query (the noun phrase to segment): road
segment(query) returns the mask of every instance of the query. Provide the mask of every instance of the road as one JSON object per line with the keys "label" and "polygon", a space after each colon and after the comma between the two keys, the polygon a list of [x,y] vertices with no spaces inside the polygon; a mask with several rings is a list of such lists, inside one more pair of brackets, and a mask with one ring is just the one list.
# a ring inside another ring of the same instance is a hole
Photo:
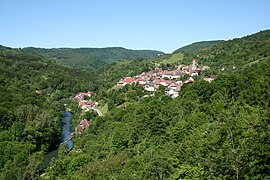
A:
{"label": "road", "polygon": [[91,108],[95,111],[96,111],[99,116],[103,116],[102,112],[98,109],[93,107]]}

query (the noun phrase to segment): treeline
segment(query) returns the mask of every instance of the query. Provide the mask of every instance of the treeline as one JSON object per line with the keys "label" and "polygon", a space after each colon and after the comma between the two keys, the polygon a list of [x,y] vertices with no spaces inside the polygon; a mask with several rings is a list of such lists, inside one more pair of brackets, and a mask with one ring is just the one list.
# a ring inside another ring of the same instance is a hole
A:
{"label": "treeline", "polygon": [[109,48],[55,48],[51,49],[37,48],[24,48],[23,51],[33,53],[35,53],[54,61],[62,65],[70,67],[74,67],[79,69],[90,70],[94,70],[99,69],[118,60],[131,60],[146,59],[157,56],[159,54],[164,54],[163,52],[151,50],[131,50],[119,47],[113,47]]}
{"label": "treeline", "polygon": [[[46,172],[49,178],[72,179],[108,179],[112,178],[121,179],[265,179],[269,178],[269,151],[270,147],[269,136],[270,110],[269,112],[270,65],[269,60],[252,65],[240,72],[228,75],[221,75],[211,83],[200,81],[194,84],[186,85],[177,99],[169,99],[163,92],[157,92],[155,96],[145,97],[131,103],[124,102],[107,113],[105,117],[99,117],[93,120],[89,130],[75,140],[74,152],[55,162]],[[139,94],[141,90],[127,87],[126,95],[132,90]],[[81,150],[76,152],[77,148]]]}
{"label": "treeline", "polygon": [[173,53],[184,52],[191,52],[203,50],[208,49],[222,42],[225,42],[222,40],[216,40],[214,41],[206,41],[196,42],[189,45],[187,45],[178,49],[173,52]]}
{"label": "treeline", "polygon": [[198,63],[202,65],[207,65],[212,68],[217,72],[223,67],[225,68],[225,72],[237,71],[241,69],[254,63],[259,63],[257,62],[268,60],[270,53],[269,51],[270,47],[269,39],[270,41],[270,30],[266,30],[241,38],[237,38],[232,40],[220,42],[221,43],[216,44],[210,48],[196,51],[185,52],[184,58],[182,62],[187,63],[194,59],[198,59]]}
{"label": "treeline", "polygon": [[79,91],[85,91],[94,90],[95,86],[91,74],[86,73],[76,70],[62,67],[35,55],[12,49],[1,46],[0,49],[0,114],[0,179],[33,179],[39,176],[38,172],[40,164],[43,160],[43,154],[54,149],[58,143],[60,131],[61,113],[64,109],[62,99],[73,95]]}

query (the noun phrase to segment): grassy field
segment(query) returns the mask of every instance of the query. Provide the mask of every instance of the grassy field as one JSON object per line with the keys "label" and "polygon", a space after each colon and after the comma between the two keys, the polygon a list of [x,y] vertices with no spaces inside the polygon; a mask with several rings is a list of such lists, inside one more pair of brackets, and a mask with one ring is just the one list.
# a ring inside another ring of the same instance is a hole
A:
{"label": "grassy field", "polygon": [[162,61],[161,64],[173,64],[182,60],[183,60],[184,54],[182,53],[178,53],[174,54],[170,57]]}
{"label": "grassy field", "polygon": [[108,105],[107,102],[104,106],[100,107],[97,108],[103,113],[101,114],[105,115],[107,113],[108,109]]}

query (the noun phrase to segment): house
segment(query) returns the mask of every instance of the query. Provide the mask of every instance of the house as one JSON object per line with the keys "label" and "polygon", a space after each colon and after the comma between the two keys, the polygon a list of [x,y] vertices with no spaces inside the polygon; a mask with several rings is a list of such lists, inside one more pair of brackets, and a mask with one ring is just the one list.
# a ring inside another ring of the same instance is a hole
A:
{"label": "house", "polygon": [[210,76],[212,77],[204,78],[204,80],[210,83],[211,82],[214,80],[215,80],[216,77],[214,76]]}
{"label": "house", "polygon": [[75,99],[78,101],[83,100],[85,96],[91,97],[93,93],[94,92],[80,92],[75,95]]}
{"label": "house", "polygon": [[125,77],[123,80],[124,85],[126,83],[127,84],[131,84],[135,82],[135,79],[131,77]]}
{"label": "house", "polygon": [[81,108],[82,109],[87,109],[88,108],[87,101],[79,101],[79,105]]}
{"label": "house", "polygon": [[182,84],[184,83],[180,80],[176,81],[176,84]]}
{"label": "house", "polygon": [[196,81],[191,77],[190,77],[184,82],[187,83],[192,83]]}
{"label": "house", "polygon": [[176,83],[172,83],[168,85],[168,88],[175,90],[176,90],[177,86],[177,84]]}
{"label": "house", "polygon": [[183,86],[182,82],[181,84],[178,84],[175,90],[176,92],[180,92],[181,90],[182,85]]}
{"label": "house", "polygon": [[198,76],[198,72],[193,72],[189,75],[192,76]]}
{"label": "house", "polygon": [[169,71],[165,71],[163,75],[160,77],[165,78],[169,78],[170,80],[173,75],[173,72]]}
{"label": "house", "polygon": [[175,75],[174,73],[171,77],[171,79],[177,79],[181,77],[181,75],[175,73]]}
{"label": "house", "polygon": [[160,85],[167,86],[169,85],[167,81],[163,79],[161,79],[159,83]]}
{"label": "house", "polygon": [[173,98],[175,98],[179,96],[179,92],[175,91],[174,89],[170,89],[166,91],[167,94]]}
{"label": "house", "polygon": [[152,84],[145,84],[144,88],[146,89],[144,90],[151,91],[155,91],[155,86]]}
{"label": "house", "polygon": [[188,83],[192,83],[196,81],[191,77],[190,76],[188,80],[190,82]]}
{"label": "house", "polygon": [[135,78],[130,77],[126,77],[122,79],[118,82],[117,81],[117,86],[120,87],[124,86],[128,84],[131,84],[136,82]]}
{"label": "house", "polygon": [[118,81],[116,86],[120,87],[124,86],[123,83],[123,81],[121,80],[119,81]]}
{"label": "house", "polygon": [[90,125],[88,120],[87,119],[83,119],[80,123],[79,125],[84,129],[88,128],[89,126]]}
{"label": "house", "polygon": [[145,85],[146,84],[146,80],[142,79],[144,78],[140,78],[136,81],[140,84],[138,85]]}
{"label": "house", "polygon": [[86,104],[90,107],[96,107],[94,106],[98,105],[98,103],[93,101],[88,101]]}
{"label": "house", "polygon": [[75,129],[75,134],[80,134],[86,129],[90,126],[90,122],[86,119],[83,119],[80,123]]}

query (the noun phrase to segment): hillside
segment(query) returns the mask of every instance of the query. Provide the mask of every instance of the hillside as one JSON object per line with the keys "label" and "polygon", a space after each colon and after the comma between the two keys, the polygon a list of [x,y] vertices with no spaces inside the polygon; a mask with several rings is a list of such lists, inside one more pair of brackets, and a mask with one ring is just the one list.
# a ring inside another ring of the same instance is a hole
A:
{"label": "hillside", "polygon": [[225,42],[222,40],[216,40],[214,41],[206,41],[196,42],[189,45],[184,46],[174,51],[173,53],[182,52],[191,52],[195,51],[204,50],[212,47],[222,42]]}
{"label": "hillside", "polygon": [[70,48],[55,48],[51,49],[37,48],[28,47],[30,48],[24,48],[23,51],[38,54],[45,57],[50,60],[53,60],[59,64],[80,69],[97,69],[101,68],[118,60],[128,60],[147,59],[158,55],[159,54],[164,54],[163,52],[150,50],[132,50],[119,47],[103,48],[76,48],[78,49]]}
{"label": "hillside", "polygon": [[[205,49],[200,49],[198,52],[198,49],[193,50],[189,49],[188,51],[183,51],[184,56],[180,62],[180,58],[178,63],[182,63],[186,64],[190,62],[194,59],[198,60],[198,65],[206,65],[211,67],[211,71],[216,74],[220,72],[220,69],[224,68],[225,72],[237,71],[251,64],[256,63],[261,61],[265,61],[269,60],[270,38],[270,30],[265,30],[242,38],[238,38],[226,41],[218,41]],[[169,56],[174,56],[180,52],[177,50]],[[161,63],[166,59],[158,59],[156,63]]]}
{"label": "hillside", "polygon": [[[68,154],[62,154],[59,160],[54,162],[47,170],[44,178],[59,179],[188,179],[269,179],[270,119],[269,99],[270,79],[269,41],[270,31],[263,31],[253,35],[224,42],[202,51],[185,53],[183,61],[189,61],[196,57],[199,63],[207,63],[212,69],[209,73],[218,73],[217,78],[210,83],[199,79],[194,83],[186,84],[182,87],[180,96],[174,99],[169,98],[164,92],[162,88],[152,94],[145,92],[142,87],[134,85],[128,85],[121,88],[101,87],[96,97],[100,101],[107,103],[110,110],[102,117],[93,118],[90,128],[74,140],[74,150]],[[116,73],[128,75],[154,68],[155,63],[150,61],[134,62],[123,61],[114,63],[110,66],[102,70],[108,82],[113,81]],[[226,64],[224,71],[214,72],[218,69]],[[157,59],[161,62],[168,57]]]}
{"label": "hillside", "polygon": [[199,60],[203,63],[214,66],[224,67],[228,70],[233,70],[235,65],[235,69],[240,68],[246,65],[253,62],[257,61],[266,60],[270,55],[269,48],[270,50],[270,30],[266,30],[243,38],[239,38],[227,41],[224,42],[212,49],[200,52],[196,56],[202,60]]}
{"label": "hillside", "polygon": [[39,167],[42,161],[43,154],[53,150],[58,143],[60,131],[60,123],[61,113],[64,109],[63,103],[61,102],[62,98],[68,97],[79,91],[95,90],[94,82],[91,76],[87,73],[72,69],[63,67],[52,62],[45,60],[38,56],[18,50],[13,49],[0,46],[0,129],[0,179],[35,179],[38,175]]}
{"label": "hillside", "polygon": [[[171,54],[151,58],[147,60],[123,60],[114,62],[95,71],[83,71],[61,66],[38,52],[32,53],[31,49],[26,50],[14,49],[0,46],[0,179],[134,179],[269,179],[270,135],[270,91],[270,30],[265,30],[252,35],[227,41],[221,42],[209,48],[187,52],[175,52]],[[122,87],[115,87],[116,82],[126,76],[132,77],[144,72],[152,71],[156,68],[173,69],[177,68],[180,63],[188,65],[193,59],[197,60],[199,69],[202,65],[207,65],[211,68],[195,77],[195,81],[186,83],[181,87],[179,96],[173,99],[164,93],[166,88],[162,86],[156,91],[147,92],[143,87],[136,84],[127,85]],[[72,124],[79,122],[84,118],[90,118],[90,126],[72,139],[75,147],[68,153],[64,146],[60,146],[58,159],[52,162],[48,168],[41,171],[41,165],[44,160],[44,154],[54,150],[59,141],[61,114],[65,108],[62,102],[63,98],[69,98],[70,102],[67,107],[72,113]],[[77,92],[95,91],[94,95],[86,98],[99,102],[98,108],[107,107],[105,116],[98,117],[93,112],[85,113],[80,109],[73,98]],[[211,83],[204,81],[202,77],[212,75],[216,77]]]}
{"label": "hillside", "polygon": [[167,57],[159,63],[163,64],[174,64],[178,63],[178,64],[183,60],[184,54],[180,52],[176,53],[174,53],[171,55]]}

